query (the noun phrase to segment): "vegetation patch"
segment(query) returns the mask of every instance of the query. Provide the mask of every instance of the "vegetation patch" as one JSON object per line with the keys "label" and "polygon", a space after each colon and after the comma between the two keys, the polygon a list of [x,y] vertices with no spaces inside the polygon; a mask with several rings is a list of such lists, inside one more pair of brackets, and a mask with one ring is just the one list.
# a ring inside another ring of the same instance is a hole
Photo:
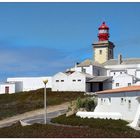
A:
{"label": "vegetation patch", "polygon": [[89,97],[83,99],[82,100],[79,96],[76,101],[76,105],[77,109],[81,109],[82,108],[86,110],[87,111],[94,111],[95,108],[97,104],[96,99],[96,98],[91,97],[93,98]]}
{"label": "vegetation patch", "polygon": [[[27,92],[21,92],[13,94],[4,94],[0,95],[0,119],[4,119],[5,117],[9,117],[14,115],[23,113],[29,111],[30,111],[41,108],[43,107],[44,99],[44,89],[37,89],[39,90],[35,90]],[[84,97],[85,97],[84,93],[80,92],[52,92],[51,89],[47,89],[47,104],[50,105],[57,105],[62,103],[71,101],[76,99],[79,97],[83,98]]]}
{"label": "vegetation patch", "polygon": [[93,97],[87,97],[83,98],[79,97],[75,100],[70,102],[70,105],[68,106],[68,110],[66,114],[66,116],[70,116],[75,114],[79,111],[94,111],[95,108],[97,104],[97,98],[92,96]]}
{"label": "vegetation patch", "polygon": [[59,126],[47,125],[36,124],[29,126],[25,126],[23,127],[19,124],[21,123],[17,123],[12,126],[5,128],[1,128],[0,131],[0,137],[3,138],[74,138],[87,137],[87,132],[85,128],[79,128],[63,127]]}
{"label": "vegetation patch", "polygon": [[19,124],[21,123],[17,123],[12,126],[5,128],[1,128],[0,131],[0,137],[3,138],[140,138],[140,131],[136,131],[126,126],[127,122],[120,120],[112,120],[92,119],[82,119],[78,117],[73,116],[69,117],[65,117],[64,115],[53,119],[53,122],[61,123],[66,124],[80,126],[90,126],[88,127],[76,127],[70,126],[72,127],[62,126],[48,125],[36,124],[29,126],[25,126],[23,127]]}
{"label": "vegetation patch", "polygon": [[[75,116],[75,115],[67,117],[64,115],[63,115],[56,118],[52,119],[52,122],[55,123],[63,124],[67,125],[78,126],[87,126],[90,128],[86,128],[90,130],[92,137],[124,137],[140,137],[140,132],[133,129],[127,126],[128,122],[121,120],[104,119],[96,119],[92,118],[88,119],[89,118],[83,118],[85,119]],[[96,134],[98,135],[95,135]]]}

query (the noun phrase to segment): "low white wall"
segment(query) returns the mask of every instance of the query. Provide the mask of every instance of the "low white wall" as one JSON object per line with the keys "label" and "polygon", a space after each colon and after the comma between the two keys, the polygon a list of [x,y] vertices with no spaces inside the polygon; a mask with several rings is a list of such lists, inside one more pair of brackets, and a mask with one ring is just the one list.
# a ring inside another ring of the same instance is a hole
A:
{"label": "low white wall", "polygon": [[76,116],[78,116],[82,118],[93,118],[108,119],[116,119],[114,120],[122,119],[122,115],[120,113],[116,112],[84,112],[80,111],[76,113]]}

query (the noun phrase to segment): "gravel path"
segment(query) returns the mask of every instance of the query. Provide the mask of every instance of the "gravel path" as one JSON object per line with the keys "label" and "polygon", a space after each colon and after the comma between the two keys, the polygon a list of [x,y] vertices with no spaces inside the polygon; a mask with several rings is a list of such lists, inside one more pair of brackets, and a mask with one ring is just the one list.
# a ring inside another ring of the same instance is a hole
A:
{"label": "gravel path", "polygon": [[[17,121],[25,119],[29,117],[31,117],[42,114],[44,113],[44,109],[40,109],[32,111],[31,111],[21,114],[11,117],[9,117],[0,121],[0,128],[5,127],[3,126],[8,126],[12,125],[12,124],[17,122]],[[64,103],[59,105],[49,106],[47,108],[47,113],[48,113],[60,110],[63,109],[61,110],[66,109],[67,109],[69,104],[69,102]]]}

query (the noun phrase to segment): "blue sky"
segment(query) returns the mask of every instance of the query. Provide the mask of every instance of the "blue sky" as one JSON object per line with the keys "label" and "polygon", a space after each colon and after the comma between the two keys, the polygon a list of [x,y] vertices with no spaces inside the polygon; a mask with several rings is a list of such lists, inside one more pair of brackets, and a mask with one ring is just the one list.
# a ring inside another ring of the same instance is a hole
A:
{"label": "blue sky", "polygon": [[97,38],[98,28],[104,20],[110,28],[110,41],[114,42],[116,46],[114,51],[115,53],[115,59],[119,53],[123,53],[123,57],[140,57],[140,3],[0,3],[0,81],[4,80],[8,77],[31,76],[43,76],[52,75],[60,71],[63,71],[68,68],[74,66],[74,64],[88,58],[92,59],[93,54],[92,45],[93,42],[98,40]]}

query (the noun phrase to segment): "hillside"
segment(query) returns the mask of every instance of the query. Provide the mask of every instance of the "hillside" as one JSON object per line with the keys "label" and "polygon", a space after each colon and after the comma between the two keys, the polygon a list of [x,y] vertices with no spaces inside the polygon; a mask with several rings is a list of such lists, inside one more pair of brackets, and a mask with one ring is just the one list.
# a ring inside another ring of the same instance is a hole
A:
{"label": "hillside", "polygon": [[[27,92],[23,92],[12,94],[1,94],[0,97],[0,119],[1,119],[12,116],[14,115],[23,113],[29,111],[41,108],[43,108],[44,90],[45,89],[37,89],[39,90],[35,90]],[[53,92],[49,89],[47,89],[47,105],[55,105],[60,104],[64,102],[71,101],[77,99],[77,97],[85,97],[83,92]]]}

